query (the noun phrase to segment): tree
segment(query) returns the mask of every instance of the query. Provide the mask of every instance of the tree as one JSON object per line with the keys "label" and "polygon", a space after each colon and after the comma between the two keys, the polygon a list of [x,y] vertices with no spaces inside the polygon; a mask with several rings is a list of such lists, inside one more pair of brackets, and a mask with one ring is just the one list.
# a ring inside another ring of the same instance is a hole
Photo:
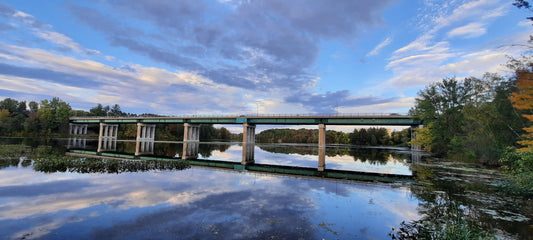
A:
{"label": "tree", "polygon": [[95,116],[107,116],[107,112],[104,109],[103,105],[99,103],[98,103],[96,107],[94,107],[89,110],[90,114],[90,115]]}
{"label": "tree", "polygon": [[409,143],[409,144],[418,146],[427,151],[431,152],[434,145],[435,139],[433,132],[434,125],[436,124],[435,122],[431,122],[428,124],[423,128],[419,128],[415,130],[416,137],[412,139]]}
{"label": "tree", "polygon": [[10,124],[10,114],[8,110],[6,109],[0,109],[0,134],[4,134],[8,133]]}
{"label": "tree", "polygon": [[35,113],[38,111],[39,105],[37,102],[33,101],[32,101],[28,103],[30,111],[30,112]]}
{"label": "tree", "polygon": [[120,106],[117,104],[116,104],[111,108],[110,113],[110,115],[113,116],[123,116],[125,115],[121,110]]}
{"label": "tree", "polygon": [[41,101],[40,107],[38,111],[41,121],[42,130],[47,133],[58,132],[66,132],[67,127],[71,109],[70,105],[63,101],[58,98],[54,98],[51,100],[45,100]]}
{"label": "tree", "polygon": [[[516,1],[512,4],[515,6],[519,8],[522,8],[527,9],[531,11],[533,11],[531,4],[527,1],[525,0],[514,0]],[[528,17],[526,18],[532,21],[533,21],[533,17]]]}
{"label": "tree", "polygon": [[526,133],[522,135],[522,139],[518,143],[524,147],[517,150],[524,151],[533,152],[533,85],[533,63],[529,63],[526,68],[521,68],[516,70],[516,80],[517,88],[516,92],[513,92],[511,97],[509,97],[513,105],[513,107],[523,112],[522,116],[529,120],[529,125],[523,128]]}
{"label": "tree", "polygon": [[[460,81],[454,78],[447,78],[439,82],[433,84],[420,91],[416,100],[416,104],[414,108],[410,110],[410,114],[420,117],[426,124],[433,123],[430,128],[420,131],[417,135],[422,135],[425,142],[416,144],[424,147],[426,150],[430,149],[435,153],[441,155],[445,155],[450,153],[458,158],[462,158],[461,154],[466,153],[471,154],[465,150],[468,136],[474,136],[483,124],[471,125],[472,121],[477,121],[477,119],[468,118],[474,115],[485,118],[489,115],[484,112],[491,107],[483,107],[495,98],[495,87],[503,79],[493,74],[485,74],[482,79],[470,77]],[[496,136],[490,132],[486,137],[496,138]],[[432,139],[432,142],[427,142],[427,139]],[[468,114],[464,111],[470,111]]]}

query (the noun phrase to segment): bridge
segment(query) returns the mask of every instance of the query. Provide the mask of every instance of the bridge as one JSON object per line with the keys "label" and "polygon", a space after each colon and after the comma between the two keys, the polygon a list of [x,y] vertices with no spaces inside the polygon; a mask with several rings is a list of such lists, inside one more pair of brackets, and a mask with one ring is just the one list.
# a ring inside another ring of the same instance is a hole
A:
{"label": "bridge", "polygon": [[[199,133],[201,124],[237,124],[243,126],[243,142],[242,165],[254,164],[255,125],[318,125],[319,133],[318,145],[319,149],[319,162],[318,171],[324,171],[325,167],[326,125],[334,125],[403,126],[408,126],[412,128],[419,128],[423,126],[421,120],[413,116],[394,114],[347,114],[325,115],[238,115],[216,116],[166,116],[144,117],[73,117],[69,119],[71,135],[80,135],[87,134],[87,124],[100,124],[98,152],[104,152],[112,149],[116,144],[118,128],[120,124],[137,124],[136,155],[149,154],[153,147],[155,136],[156,124],[184,124],[184,141],[182,159],[196,159],[198,155]],[[417,146],[412,146],[412,150],[419,150]]]}
{"label": "bridge", "polygon": [[412,126],[417,126],[423,123],[419,119],[409,115],[389,114],[347,114],[325,115],[307,115],[303,114],[295,115],[277,115],[273,114],[269,115],[238,115],[216,116],[205,116],[201,115],[179,116],[143,117],[70,117],[70,123],[112,123],[116,124],[125,123],[144,123],[149,124],[168,123],[185,124],[183,123],[196,124],[241,124],[245,123],[252,124],[275,125],[315,125],[319,124],[336,125],[383,125]]}

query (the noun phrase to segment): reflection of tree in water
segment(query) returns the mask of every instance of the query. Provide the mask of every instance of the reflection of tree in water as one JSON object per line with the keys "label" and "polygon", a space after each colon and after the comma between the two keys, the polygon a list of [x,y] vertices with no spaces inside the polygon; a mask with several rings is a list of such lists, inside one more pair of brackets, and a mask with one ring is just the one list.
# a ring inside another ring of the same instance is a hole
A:
{"label": "reflection of tree in water", "polygon": [[422,195],[426,196],[425,202],[420,205],[420,213],[424,215],[421,219],[407,223],[403,222],[398,229],[393,228],[394,233],[390,233],[391,239],[490,239],[491,233],[485,229],[490,229],[489,226],[483,226],[483,221],[478,221],[479,213],[471,207],[460,205],[444,192],[436,192],[428,193],[427,191]]}
{"label": "reflection of tree in water", "polygon": [[229,149],[230,145],[228,144],[200,144],[199,147],[199,154],[203,155],[202,156],[207,158],[211,156],[213,151],[217,151],[224,152],[228,149]]}
{"label": "reflection of tree in water", "polygon": [[[404,222],[398,227],[394,228],[391,234],[392,239],[491,239],[495,228],[516,231],[516,229],[527,229],[528,221],[516,221],[522,215],[515,213],[521,211],[522,207],[521,200],[505,197],[497,183],[503,181],[494,176],[480,170],[474,173],[466,169],[462,169],[455,165],[454,168],[433,166],[412,165],[411,170],[416,173],[416,179],[411,185],[411,193],[422,201],[419,212],[423,217],[417,221]],[[519,238],[529,238],[530,232],[523,232]]]}
{"label": "reflection of tree in water", "polygon": [[368,162],[372,164],[386,164],[388,160],[388,158],[391,154],[391,151],[386,150],[382,149],[372,148],[352,148],[349,155],[353,156],[354,160],[355,161]]}
{"label": "reflection of tree in water", "polygon": [[[158,142],[154,144],[154,150],[153,155],[163,157],[174,158],[182,155],[183,147],[183,143],[164,143]],[[217,151],[223,152],[227,150],[230,146],[230,144],[203,144],[199,143],[199,153],[203,156],[207,157],[211,156],[213,151]],[[117,153],[131,154],[135,153],[136,142],[122,142],[121,144],[117,144]]]}
{"label": "reflection of tree in water", "polygon": [[294,154],[305,155],[318,155],[318,150],[316,147],[307,145],[278,145],[272,144],[264,145],[262,144],[257,146],[264,151],[265,151],[273,153]]}
{"label": "reflection of tree in water", "polygon": [[[390,157],[397,159],[408,159],[409,157],[405,154],[397,153],[395,150],[379,148],[370,148],[346,146],[336,146],[334,147],[328,146],[326,150],[326,156],[330,157],[341,156],[352,156],[356,162],[358,159],[362,162],[367,162],[373,164],[386,164]],[[260,149],[268,152],[275,153],[310,155],[314,155],[318,156],[318,149],[316,146],[302,145],[258,145]]]}

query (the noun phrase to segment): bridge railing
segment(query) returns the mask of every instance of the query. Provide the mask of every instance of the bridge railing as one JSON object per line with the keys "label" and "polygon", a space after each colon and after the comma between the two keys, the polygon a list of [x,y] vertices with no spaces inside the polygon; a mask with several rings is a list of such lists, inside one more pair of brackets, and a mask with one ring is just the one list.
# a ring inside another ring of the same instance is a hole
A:
{"label": "bridge railing", "polygon": [[303,117],[318,117],[316,118],[325,117],[390,117],[411,117],[407,114],[391,113],[326,113],[320,114],[314,113],[292,114],[257,114],[253,113],[251,114],[226,114],[228,115],[220,114],[201,114],[179,115],[152,116],[75,116],[70,119],[79,119],[96,118],[100,119],[105,118],[134,118],[138,119],[143,118],[259,118],[263,117],[267,118],[284,117],[292,118]]}

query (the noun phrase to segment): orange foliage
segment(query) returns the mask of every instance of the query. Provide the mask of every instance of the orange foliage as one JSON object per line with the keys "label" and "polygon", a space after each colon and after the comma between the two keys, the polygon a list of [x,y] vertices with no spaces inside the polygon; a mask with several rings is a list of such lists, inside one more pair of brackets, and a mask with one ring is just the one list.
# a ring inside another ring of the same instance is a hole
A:
{"label": "orange foliage", "polygon": [[[533,122],[533,73],[530,65],[530,69],[526,70],[517,70],[517,91],[512,94],[509,98],[513,104],[513,107],[517,109],[527,111],[522,116],[526,118],[531,122]],[[533,152],[533,124],[528,127],[522,128],[527,132],[522,135],[522,139],[518,143],[524,147],[518,150],[520,151],[526,151]]]}

